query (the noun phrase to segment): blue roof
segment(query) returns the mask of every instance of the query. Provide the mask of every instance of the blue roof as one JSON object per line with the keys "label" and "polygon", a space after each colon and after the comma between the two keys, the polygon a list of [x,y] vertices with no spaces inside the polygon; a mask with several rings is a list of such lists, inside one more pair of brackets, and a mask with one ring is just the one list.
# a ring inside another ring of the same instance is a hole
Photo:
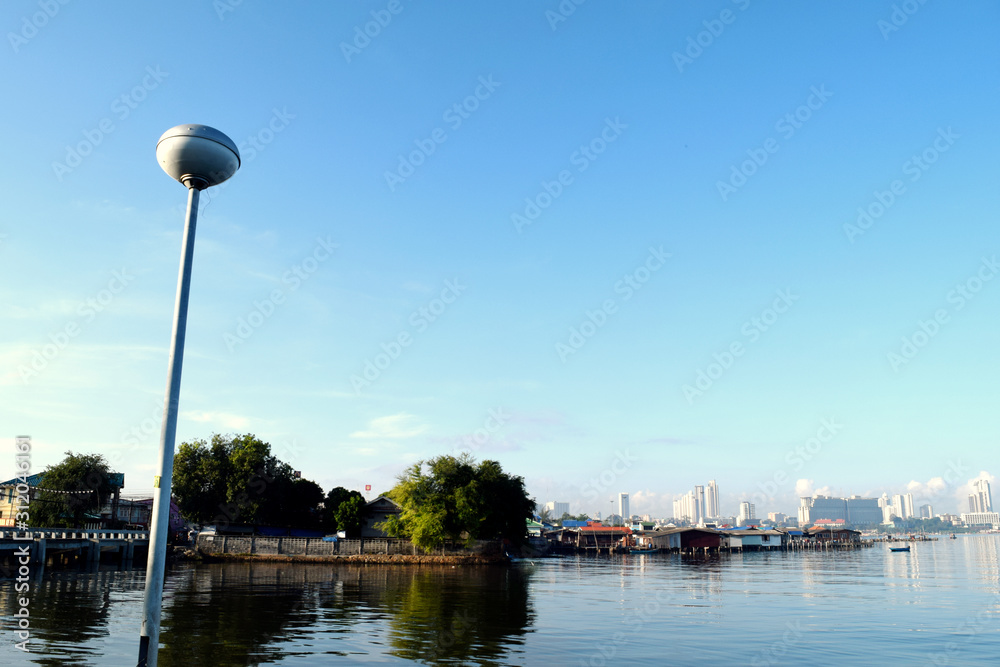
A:
{"label": "blue roof", "polygon": [[565,520],[562,522],[562,526],[567,528],[572,527],[584,527],[587,525],[587,521],[572,520]]}

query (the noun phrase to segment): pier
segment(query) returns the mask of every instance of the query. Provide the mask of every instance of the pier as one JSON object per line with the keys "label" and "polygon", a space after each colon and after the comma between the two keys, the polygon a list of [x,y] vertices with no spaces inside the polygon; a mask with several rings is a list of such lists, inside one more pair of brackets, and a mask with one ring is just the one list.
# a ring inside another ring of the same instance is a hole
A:
{"label": "pier", "polygon": [[111,555],[117,562],[128,563],[135,559],[137,549],[144,558],[148,548],[149,532],[145,530],[115,530],[57,529],[40,528],[21,530],[0,530],[0,562],[8,562],[15,559],[28,545],[32,563],[41,564],[64,562],[75,558],[87,562],[100,562],[103,555]]}

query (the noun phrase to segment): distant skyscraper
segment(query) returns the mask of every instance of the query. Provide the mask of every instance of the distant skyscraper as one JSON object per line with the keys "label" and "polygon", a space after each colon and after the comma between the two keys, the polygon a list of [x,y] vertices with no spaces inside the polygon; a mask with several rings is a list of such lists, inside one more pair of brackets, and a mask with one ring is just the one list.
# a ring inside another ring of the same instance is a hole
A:
{"label": "distant skyscraper", "polygon": [[706,515],[706,499],[704,486],[700,485],[696,485],[694,488],[694,495],[696,506],[696,512],[695,523],[699,524],[703,523]]}
{"label": "distant skyscraper", "polygon": [[980,479],[973,482],[973,493],[969,495],[969,511],[973,513],[992,512],[992,502],[990,486],[988,480]]}
{"label": "distant skyscraper", "polygon": [[928,504],[920,506],[920,518],[925,519],[933,518],[933,510],[932,505]]}
{"label": "distant skyscraper", "polygon": [[707,491],[706,508],[706,517],[714,519],[721,516],[719,505],[719,494],[718,487],[715,480],[710,480]]}
{"label": "distant skyscraper", "polygon": [[565,514],[569,514],[569,504],[565,502],[551,501],[545,504],[544,509],[549,510],[551,520],[552,519],[560,519]]}
{"label": "distant skyscraper", "polygon": [[741,501],[739,508],[738,526],[743,526],[754,523],[756,518],[755,513],[755,505],[747,501]]}
{"label": "distant skyscraper", "polygon": [[906,494],[897,494],[892,497],[893,514],[902,519],[908,519],[914,517],[914,511],[912,494],[908,493]]}
{"label": "distant skyscraper", "polygon": [[631,516],[629,506],[629,493],[620,493],[619,498],[619,513],[623,518],[625,520],[629,520]]}

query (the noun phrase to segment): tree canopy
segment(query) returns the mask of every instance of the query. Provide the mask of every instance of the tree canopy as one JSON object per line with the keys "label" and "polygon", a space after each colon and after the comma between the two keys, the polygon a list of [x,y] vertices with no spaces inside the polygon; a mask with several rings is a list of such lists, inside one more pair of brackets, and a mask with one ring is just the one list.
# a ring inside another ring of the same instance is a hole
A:
{"label": "tree canopy", "polygon": [[230,524],[259,524],[285,527],[320,528],[320,505],[323,499],[322,489],[315,482],[294,478],[292,467],[273,456],[269,444],[248,433],[240,436],[214,434],[210,442],[199,440],[182,443],[174,458],[172,489],[182,514],[190,520],[201,523]]}
{"label": "tree canopy", "polygon": [[324,501],[324,528],[331,532],[341,530],[346,532],[349,538],[359,537],[366,502],[362,494],[357,491],[338,486],[328,492]]}
{"label": "tree canopy", "polygon": [[458,457],[444,455],[415,464],[399,477],[398,483],[387,495],[403,508],[401,513],[377,525],[390,535],[409,538],[413,543],[429,552],[446,541],[465,541],[468,545],[479,539],[504,538],[519,546],[526,540],[526,521],[534,515],[535,503],[526,494],[523,478],[504,473],[498,461],[485,460],[477,464],[471,455],[463,454]]}
{"label": "tree canopy", "polygon": [[46,468],[44,476],[31,500],[30,525],[37,527],[59,527],[82,528],[86,523],[86,514],[97,514],[112,494],[111,473],[108,462],[100,454],[76,454],[67,450],[65,460]]}

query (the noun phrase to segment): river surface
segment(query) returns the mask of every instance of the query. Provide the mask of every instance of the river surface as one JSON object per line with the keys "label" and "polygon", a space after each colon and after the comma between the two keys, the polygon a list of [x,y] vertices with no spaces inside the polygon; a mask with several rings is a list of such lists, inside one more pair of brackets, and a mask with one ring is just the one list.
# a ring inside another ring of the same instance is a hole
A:
{"label": "river surface", "polygon": [[[914,544],[910,553],[890,553],[886,544],[845,552],[786,552],[687,557],[677,555],[574,557],[490,567],[249,564],[177,565],[167,575],[159,665],[307,665],[393,663],[515,665],[706,664],[775,665],[809,664],[1000,665],[1000,535],[972,535]],[[135,665],[145,572],[103,568],[93,572],[48,569],[31,585],[29,654],[16,649],[12,614],[18,609],[11,580],[0,581],[0,665]]]}

